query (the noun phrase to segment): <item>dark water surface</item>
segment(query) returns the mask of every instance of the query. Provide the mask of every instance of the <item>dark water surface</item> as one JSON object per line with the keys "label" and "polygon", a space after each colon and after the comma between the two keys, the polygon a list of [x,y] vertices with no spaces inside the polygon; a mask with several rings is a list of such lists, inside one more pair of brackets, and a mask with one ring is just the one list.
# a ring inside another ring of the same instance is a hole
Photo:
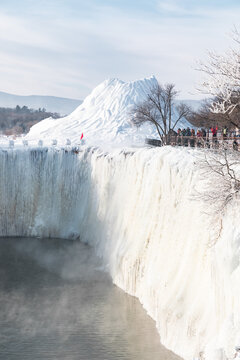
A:
{"label": "dark water surface", "polygon": [[113,360],[117,359],[160,360],[172,360],[178,358],[161,346],[155,324],[143,309],[138,300],[129,296],[112,284],[108,275],[102,271],[99,261],[88,246],[67,240],[50,239],[42,240],[38,239],[2,238],[0,242],[0,360],[46,360],[50,359],[83,360]]}

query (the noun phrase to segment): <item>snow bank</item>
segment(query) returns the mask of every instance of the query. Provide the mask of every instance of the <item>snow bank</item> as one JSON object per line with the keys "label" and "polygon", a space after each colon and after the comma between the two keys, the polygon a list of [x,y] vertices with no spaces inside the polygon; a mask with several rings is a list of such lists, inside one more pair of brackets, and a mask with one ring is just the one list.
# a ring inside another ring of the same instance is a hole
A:
{"label": "snow bank", "polygon": [[[109,144],[117,146],[121,145],[134,145],[143,144],[146,137],[159,138],[154,126],[147,124],[138,129],[130,124],[130,111],[135,104],[146,99],[146,95],[152,87],[158,83],[156,79],[153,75],[152,77],[132,82],[124,82],[118,79],[113,79],[107,80],[97,86],[78,108],[74,112],[68,116],[60,119],[54,119],[50,118],[43,120],[31,128],[29,134],[25,137],[31,141],[42,139],[47,143],[53,139],[57,139],[59,144],[64,144],[68,137],[74,144],[79,143],[82,132],[88,145],[97,145],[105,148]],[[187,126],[189,125],[186,121],[178,125],[180,126]]]}
{"label": "snow bank", "polygon": [[[29,236],[79,238],[93,246],[110,273],[115,283],[129,293],[138,297],[151,316],[155,319],[163,344],[187,360],[198,356],[202,350],[206,359],[224,359],[224,353],[232,357],[235,345],[240,345],[240,291],[239,286],[240,264],[240,242],[239,207],[237,203],[230,207],[224,217],[205,214],[205,204],[195,200],[193,194],[200,181],[194,166],[197,150],[164,148],[160,149],[123,150],[108,154],[91,149],[76,154],[66,150],[59,151],[42,147],[38,149],[10,149],[0,152],[0,236]],[[210,222],[214,225],[210,231]]]}

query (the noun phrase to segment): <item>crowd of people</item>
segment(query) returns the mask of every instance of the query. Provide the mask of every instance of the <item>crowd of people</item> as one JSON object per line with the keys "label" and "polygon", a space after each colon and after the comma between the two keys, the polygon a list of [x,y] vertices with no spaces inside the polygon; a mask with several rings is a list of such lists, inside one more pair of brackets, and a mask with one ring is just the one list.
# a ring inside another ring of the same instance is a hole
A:
{"label": "crowd of people", "polygon": [[195,147],[195,146],[200,147],[206,147],[210,148],[211,146],[216,147],[218,146],[220,141],[225,141],[229,140],[229,142],[232,146],[234,150],[238,150],[238,138],[240,137],[240,133],[238,129],[234,130],[229,130],[226,126],[221,129],[217,127],[206,128],[202,128],[196,129],[187,127],[182,129],[178,128],[177,132],[175,132],[175,139],[176,145],[188,146]]}
{"label": "crowd of people", "polygon": [[235,137],[240,137],[240,133],[238,129],[230,131],[226,126],[220,130],[218,127],[214,127],[208,128],[207,129],[203,128],[195,130],[194,128],[190,129],[189,127],[181,129],[179,128],[177,131],[177,135],[180,136],[187,136],[206,137],[221,137],[225,138],[230,137],[234,138]]}

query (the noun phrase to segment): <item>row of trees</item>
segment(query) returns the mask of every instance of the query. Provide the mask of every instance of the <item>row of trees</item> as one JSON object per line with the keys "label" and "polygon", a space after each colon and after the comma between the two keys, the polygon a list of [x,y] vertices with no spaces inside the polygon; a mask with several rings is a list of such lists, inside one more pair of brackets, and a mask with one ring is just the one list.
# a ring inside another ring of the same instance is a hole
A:
{"label": "row of trees", "polygon": [[58,118],[61,116],[57,113],[47,112],[44,108],[40,108],[37,110],[30,109],[26,106],[21,107],[18,105],[14,108],[0,108],[0,133],[7,135],[15,135],[24,134],[28,132],[31,126],[44,119],[49,117]]}
{"label": "row of trees", "polygon": [[176,128],[181,119],[185,119],[195,126],[200,127],[209,127],[218,125],[219,128],[227,126],[229,129],[240,128],[240,33],[234,28],[232,38],[235,45],[235,49],[231,49],[223,55],[218,54],[214,52],[209,52],[209,58],[207,63],[200,63],[198,69],[207,76],[201,85],[199,90],[204,94],[208,96],[208,100],[204,101],[197,111],[193,111],[190,107],[183,103],[179,105],[175,104],[177,93],[174,84],[168,84],[164,85],[158,84],[151,88],[145,99],[142,103],[136,104],[131,113],[131,120],[134,125],[140,126],[145,122],[150,122],[155,126],[163,144],[168,144],[170,135]]}

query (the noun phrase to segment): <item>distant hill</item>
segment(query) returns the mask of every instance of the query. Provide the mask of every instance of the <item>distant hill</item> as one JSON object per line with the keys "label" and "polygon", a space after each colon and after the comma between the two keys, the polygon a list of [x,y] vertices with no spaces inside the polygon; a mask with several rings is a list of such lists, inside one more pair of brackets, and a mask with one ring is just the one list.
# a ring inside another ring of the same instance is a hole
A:
{"label": "distant hill", "polygon": [[21,107],[18,105],[14,108],[0,108],[0,134],[9,135],[17,135],[24,134],[28,133],[30,128],[34,125],[42,120],[50,117],[56,119],[61,116],[57,113],[48,112],[44,109],[39,108],[39,110],[30,109],[26,106]]}
{"label": "distant hill", "polygon": [[40,108],[46,109],[46,111],[59,113],[61,115],[68,115],[78,107],[82,102],[81,100],[51,96],[45,96],[35,95],[25,96],[15,95],[3,92],[0,92],[0,107],[14,108],[18,105],[22,107],[26,106],[29,108],[38,110]]}

